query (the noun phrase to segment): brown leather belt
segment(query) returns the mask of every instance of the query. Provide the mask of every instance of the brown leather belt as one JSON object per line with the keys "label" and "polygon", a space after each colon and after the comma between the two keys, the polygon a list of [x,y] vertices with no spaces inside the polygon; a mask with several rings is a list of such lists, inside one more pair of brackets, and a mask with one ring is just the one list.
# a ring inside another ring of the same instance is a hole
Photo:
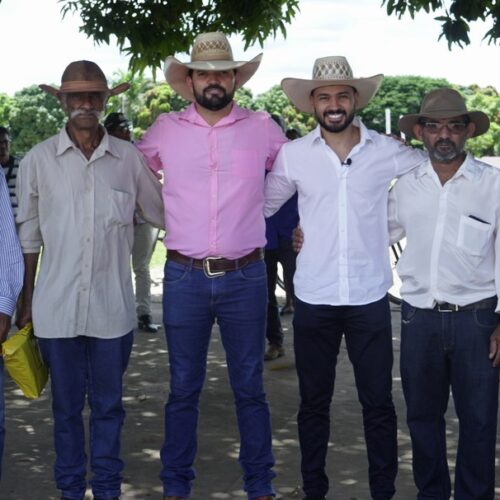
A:
{"label": "brown leather belt", "polygon": [[497,297],[493,296],[479,301],[462,306],[448,303],[439,303],[435,305],[434,310],[440,312],[455,312],[495,308],[497,303]]}
{"label": "brown leather belt", "polygon": [[224,275],[227,272],[238,270],[250,264],[264,259],[264,252],[262,248],[257,248],[248,254],[240,258],[232,260],[221,257],[207,257],[203,259],[197,259],[186,256],[175,250],[168,250],[167,254],[167,258],[174,262],[194,268],[203,270],[206,276],[211,278]]}

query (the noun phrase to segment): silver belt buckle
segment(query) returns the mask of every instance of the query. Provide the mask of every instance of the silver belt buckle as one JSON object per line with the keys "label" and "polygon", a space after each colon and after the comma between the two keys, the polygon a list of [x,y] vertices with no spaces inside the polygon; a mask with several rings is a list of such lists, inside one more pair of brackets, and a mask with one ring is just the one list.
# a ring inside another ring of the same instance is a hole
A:
{"label": "silver belt buckle", "polygon": [[210,263],[211,261],[215,261],[220,259],[223,257],[207,257],[203,259],[203,268],[205,276],[209,278],[224,276],[227,273],[224,271],[212,271],[210,267]]}
{"label": "silver belt buckle", "polygon": [[[444,304],[438,304],[438,312],[443,312],[447,313],[452,312],[457,312],[459,311],[459,307],[458,305],[448,304],[445,307]],[[450,307],[450,306],[454,306],[455,307]],[[440,307],[443,306],[443,308]]]}

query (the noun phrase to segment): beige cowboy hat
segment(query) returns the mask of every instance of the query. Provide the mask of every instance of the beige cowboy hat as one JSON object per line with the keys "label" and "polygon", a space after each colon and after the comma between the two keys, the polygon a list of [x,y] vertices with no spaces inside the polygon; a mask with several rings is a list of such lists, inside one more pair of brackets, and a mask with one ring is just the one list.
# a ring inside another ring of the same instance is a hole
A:
{"label": "beige cowboy hat", "polygon": [[63,73],[61,80],[61,87],[58,89],[49,85],[42,84],[38,86],[46,92],[56,97],[62,94],[68,93],[89,92],[103,92],[110,96],[119,94],[127,90],[131,86],[127,83],[122,83],[111,89],[108,86],[106,78],[102,70],[96,63],[90,61],[82,60],[72,62],[67,66]]}
{"label": "beige cowboy hat", "polygon": [[260,64],[262,57],[262,53],[258,55],[250,61],[234,61],[231,47],[225,35],[219,32],[212,32],[198,35],[194,41],[191,56],[191,62],[183,63],[171,55],[165,60],[164,72],[167,83],[183,98],[190,101],[194,101],[194,96],[186,81],[189,70],[222,71],[234,69],[238,69],[238,81],[235,89],[242,87],[253,75],[257,70]]}
{"label": "beige cowboy hat", "polygon": [[439,88],[431,91],[423,97],[419,114],[409,114],[400,118],[399,123],[399,128],[407,137],[416,138],[413,130],[414,126],[421,118],[442,119],[464,116],[468,116],[471,122],[475,123],[475,131],[471,137],[479,136],[488,130],[490,122],[488,116],[484,113],[480,111],[468,111],[463,97],[455,90],[448,88]]}
{"label": "beige cowboy hat", "polygon": [[333,85],[345,85],[350,86],[356,89],[358,96],[357,109],[365,107],[377,91],[383,79],[383,75],[379,74],[371,77],[363,78],[354,78],[352,70],[346,58],[342,56],[330,56],[316,59],[313,67],[312,76],[312,80],[292,78],[286,78],[282,80],[281,85],[282,89],[295,106],[302,112],[312,113],[314,111],[310,99],[311,92],[317,88]]}

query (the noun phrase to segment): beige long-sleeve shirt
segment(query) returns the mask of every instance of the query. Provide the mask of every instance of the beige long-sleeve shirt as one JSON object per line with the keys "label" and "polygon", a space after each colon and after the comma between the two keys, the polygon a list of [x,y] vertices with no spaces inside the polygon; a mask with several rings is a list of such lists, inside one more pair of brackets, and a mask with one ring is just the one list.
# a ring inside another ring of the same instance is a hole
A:
{"label": "beige long-sleeve shirt", "polygon": [[133,218],[136,207],[146,221],[163,228],[163,208],[160,183],[148,168],[141,155],[131,143],[105,135],[89,161],[70,139],[64,128],[60,133],[34,147],[21,162],[17,184],[19,237],[24,254],[43,252],[33,298],[33,322],[37,336],[45,338],[63,338],[81,335],[102,338],[114,338],[124,335],[133,329],[136,323],[134,298],[130,270],[130,257],[133,241]]}

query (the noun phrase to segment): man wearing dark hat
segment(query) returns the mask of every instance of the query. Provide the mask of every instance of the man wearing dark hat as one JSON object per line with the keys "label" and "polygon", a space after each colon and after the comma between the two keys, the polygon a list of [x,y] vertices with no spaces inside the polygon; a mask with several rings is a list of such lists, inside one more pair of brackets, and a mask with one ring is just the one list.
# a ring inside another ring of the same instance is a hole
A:
{"label": "man wearing dark hat", "polygon": [[[134,216],[134,242],[132,250],[132,266],[135,278],[135,295],[137,319],[137,325],[140,330],[150,333],[158,333],[158,325],[153,323],[151,301],[151,284],[150,263],[158,235],[158,229],[155,228],[136,213]],[[103,124],[110,135],[130,142],[132,141],[131,126],[130,120],[121,112],[113,112],[108,114]]]}
{"label": "man wearing dark hat", "polygon": [[311,80],[288,78],[282,81],[283,90],[300,111],[314,113],[319,126],[306,136],[284,145],[266,181],[265,215],[270,216],[297,191],[300,222],[304,235],[304,245],[298,257],[294,281],[295,287],[294,344],[301,401],[298,416],[298,427],[302,458],[303,489],[307,500],[324,499],[330,486],[326,471],[326,458],[330,433],[330,407],[334,388],[336,363],[343,335],[354,372],[362,412],[369,466],[370,493],[374,500],[388,500],[394,495],[397,464],[396,417],[391,393],[393,356],[390,313],[387,292],[392,282],[388,251],[387,208],[388,188],[392,179],[415,167],[422,159],[422,154],[391,138],[367,129],[356,115],[356,111],[366,105],[377,91],[383,77],[355,78],[345,57],[335,56],[316,59]]}
{"label": "man wearing dark hat", "polygon": [[269,411],[262,380],[267,296],[263,248],[266,242],[263,211],[265,170],[270,168],[281,145],[287,139],[268,114],[241,109],[233,101],[234,92],[252,76],[259,66],[261,55],[248,62],[234,61],[228,39],[221,33],[204,33],[195,38],[190,63],[182,63],[173,57],[167,59],[165,67],[166,80],[177,93],[192,103],[185,111],[160,115],[138,144],[153,169],[164,171],[163,193],[167,234],[164,242],[169,252],[165,268],[163,307],[171,374],[169,398],[165,408],[165,439],[161,452],[164,495],[167,500],[189,498],[194,474],[193,464],[196,452],[199,398],[205,377],[208,346],[213,324],[217,321],[226,353],[229,376],[234,394],[241,442],[239,459],[244,472],[244,486],[249,499],[268,500],[274,493],[270,482],[274,476]]}
{"label": "man wearing dark hat", "polygon": [[[82,412],[87,398],[90,406],[89,429],[90,466],[93,474],[90,483],[95,499],[114,499],[120,497],[123,463],[120,457],[120,435],[125,415],[122,403],[122,378],[127,365],[133,341],[132,332],[136,324],[133,292],[130,269],[130,255],[133,239],[133,215],[136,208],[155,225],[161,226],[163,221],[160,185],[133,145],[110,136],[99,123],[107,98],[127,90],[128,83],[110,89],[100,68],[91,61],[77,61],[68,65],[63,74],[60,90],[43,84],[42,89],[57,97],[68,116],[67,124],[59,133],[34,147],[21,162],[18,180],[18,214],[19,234],[26,270],[18,322],[19,327],[32,320],[44,360],[50,369],[56,458],[54,470],[57,487],[61,490],[63,499],[83,500],[86,488],[86,462],[84,426]],[[35,287],[35,276],[39,254],[44,249]]]}
{"label": "man wearing dark hat", "polygon": [[456,500],[493,500],[495,496],[495,452],[497,423],[500,356],[500,337],[498,293],[500,289],[500,171],[463,152],[466,141],[487,131],[489,127],[488,117],[480,111],[468,111],[461,95],[454,90],[445,88],[432,91],[423,98],[420,113],[400,118],[400,128],[407,136],[423,141],[430,159],[399,179],[390,193],[389,216],[391,238],[394,242],[406,236],[406,246],[397,267],[402,283],[401,376],[413,449],[413,471],[419,499],[450,499],[451,486],[447,460],[445,415],[451,390],[459,423],[459,436],[455,473],[454,496]]}

